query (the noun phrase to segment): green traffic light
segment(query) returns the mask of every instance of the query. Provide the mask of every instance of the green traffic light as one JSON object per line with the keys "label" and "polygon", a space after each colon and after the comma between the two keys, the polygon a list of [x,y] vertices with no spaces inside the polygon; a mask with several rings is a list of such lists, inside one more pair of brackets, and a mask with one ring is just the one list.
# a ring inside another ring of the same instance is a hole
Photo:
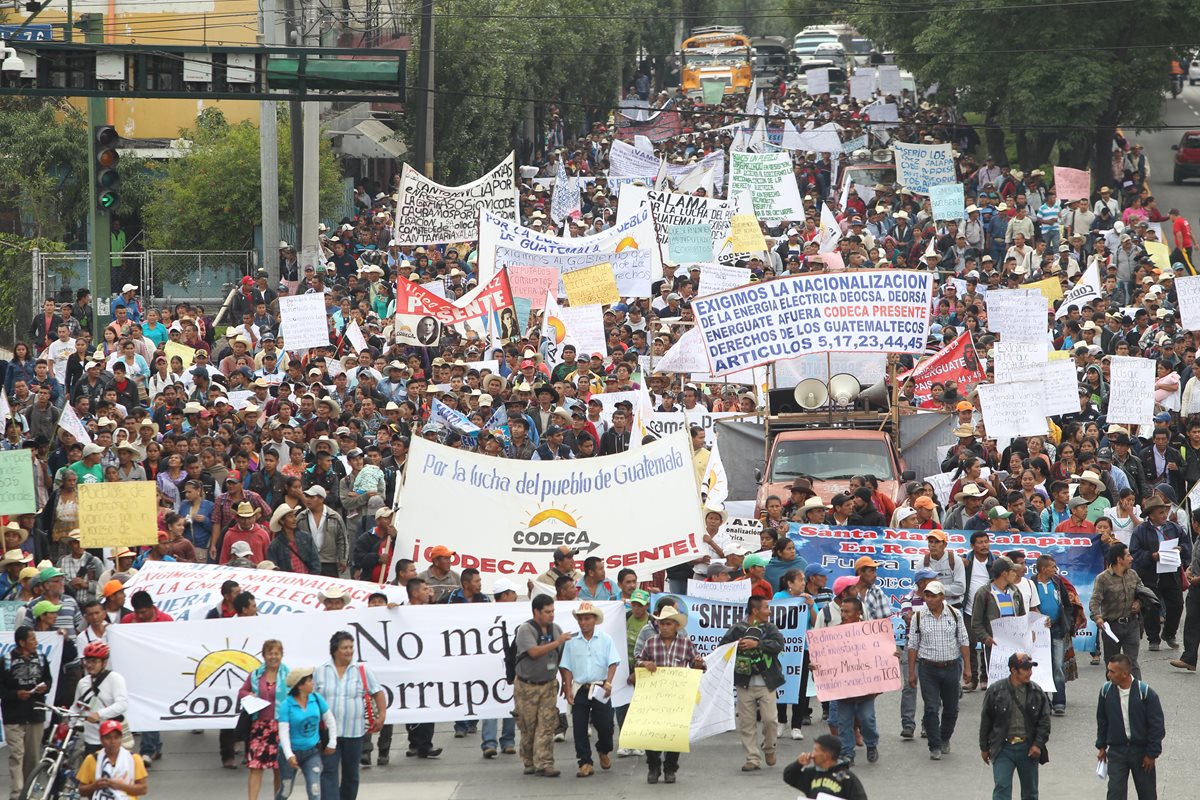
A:
{"label": "green traffic light", "polygon": [[103,192],[98,197],[98,205],[102,208],[109,209],[115,206],[118,200],[118,196],[113,192]]}

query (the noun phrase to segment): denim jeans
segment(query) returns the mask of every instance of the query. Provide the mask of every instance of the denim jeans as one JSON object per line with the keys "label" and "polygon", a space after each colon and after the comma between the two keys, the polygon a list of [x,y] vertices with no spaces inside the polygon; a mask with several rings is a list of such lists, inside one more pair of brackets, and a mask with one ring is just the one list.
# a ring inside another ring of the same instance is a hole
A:
{"label": "denim jeans", "polygon": [[851,759],[855,757],[855,740],[854,721],[858,720],[865,745],[869,748],[878,746],[879,736],[876,725],[875,697],[863,698],[845,698],[837,701],[837,717],[840,737],[842,744],[841,757]]}
{"label": "denim jeans", "polygon": [[[319,800],[322,796],[321,787],[322,771],[322,756],[319,747],[299,751],[294,754],[304,777],[309,800]],[[275,796],[275,800],[287,800],[291,794],[297,772],[284,757],[281,749],[279,760],[281,779],[280,789]]]}
{"label": "denim jeans", "polygon": [[[515,718],[510,715],[501,720],[487,719],[481,721],[481,749],[501,749],[515,746],[516,724]],[[498,722],[501,722],[499,742],[497,742],[497,734]]]}
{"label": "denim jeans", "polygon": [[[903,681],[900,703],[901,723],[902,730],[916,728],[915,722],[917,699],[917,688],[909,685],[907,681]],[[907,662],[907,651],[903,651],[900,657],[900,675],[906,674]]]}
{"label": "denim jeans", "polygon": [[337,738],[337,747],[332,755],[322,755],[323,763],[320,791],[320,800],[356,800],[358,792],[360,772],[360,763],[363,747],[362,737]]}
{"label": "denim jeans", "polygon": [[162,749],[161,733],[156,731],[142,731],[139,746],[139,754],[151,756],[161,753]]}
{"label": "denim jeans", "polygon": [[1031,744],[1027,741],[1019,744],[1006,744],[992,762],[994,783],[993,800],[1012,800],[1013,775],[1014,769],[1020,778],[1021,790],[1021,800],[1038,800],[1038,763],[1028,756],[1028,751]]}
{"label": "denim jeans", "polygon": [[924,706],[923,723],[926,731],[928,746],[931,751],[938,751],[949,744],[955,729],[959,708],[959,699],[962,671],[962,659],[960,658],[947,667],[937,667],[925,662],[918,662],[917,669],[919,683]]}
{"label": "denim jeans", "polygon": [[1064,659],[1068,641],[1064,638],[1052,638],[1052,669],[1055,691],[1052,701],[1053,708],[1066,708],[1066,684],[1064,668]]}

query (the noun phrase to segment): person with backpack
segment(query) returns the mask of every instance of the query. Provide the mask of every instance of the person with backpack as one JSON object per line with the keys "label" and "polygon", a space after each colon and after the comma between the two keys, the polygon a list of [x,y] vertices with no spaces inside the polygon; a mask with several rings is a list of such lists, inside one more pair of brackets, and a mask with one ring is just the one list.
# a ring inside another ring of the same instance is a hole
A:
{"label": "person with backpack", "polygon": [[[786,681],[779,658],[785,648],[785,641],[781,632],[770,620],[770,602],[767,598],[749,597],[745,618],[731,626],[720,641],[720,645],[737,643],[734,679],[736,689],[738,730],[747,759],[741,769],[744,773],[760,770],[760,760],[765,760],[767,766],[774,766],[776,762],[777,728],[773,714],[776,691]],[[762,746],[760,750],[757,740],[758,727],[762,727]]]}
{"label": "person with backpack", "polygon": [[922,567],[934,570],[937,579],[946,589],[945,602],[952,606],[959,606],[966,591],[965,565],[962,558],[948,548],[948,534],[942,529],[932,529],[926,535],[928,551],[923,558]]}
{"label": "person with backpack", "polygon": [[591,556],[584,560],[584,573],[577,583],[579,600],[588,600],[596,602],[621,599],[619,586],[615,585],[613,581],[606,579],[604,561],[601,557]]}
{"label": "person with backpack", "polygon": [[576,634],[563,631],[554,621],[554,598],[540,593],[531,600],[533,617],[518,627],[514,635],[513,668],[514,701],[520,734],[520,752],[524,767],[524,774],[545,777],[557,777],[562,773],[555,768],[553,742],[558,724],[557,698],[559,665],[563,646]]}
{"label": "person with backpack", "polygon": [[924,705],[923,726],[926,732],[931,761],[939,759],[950,752],[950,743],[957,721],[960,693],[959,677],[966,684],[972,680],[967,628],[963,616],[947,602],[946,589],[940,581],[929,581],[922,590],[924,607],[915,609],[908,628],[908,685],[915,689],[919,684]]}
{"label": "person with backpack", "polygon": [[1107,674],[1108,680],[1100,690],[1097,708],[1097,760],[1107,763],[1108,797],[1112,800],[1123,800],[1127,797],[1128,779],[1132,776],[1138,800],[1157,800],[1156,761],[1161,755],[1165,731],[1165,719],[1159,696],[1143,681],[1134,679],[1134,661],[1126,654],[1115,654],[1108,659]]}
{"label": "person with backpack", "polygon": [[126,682],[123,676],[108,669],[109,647],[104,641],[97,640],[86,645],[83,650],[83,663],[85,674],[77,684],[74,700],[74,707],[79,710],[86,709],[88,713],[84,720],[84,733],[85,753],[92,754],[103,748],[99,731],[101,723],[108,720],[122,722],[128,707],[128,694]]}

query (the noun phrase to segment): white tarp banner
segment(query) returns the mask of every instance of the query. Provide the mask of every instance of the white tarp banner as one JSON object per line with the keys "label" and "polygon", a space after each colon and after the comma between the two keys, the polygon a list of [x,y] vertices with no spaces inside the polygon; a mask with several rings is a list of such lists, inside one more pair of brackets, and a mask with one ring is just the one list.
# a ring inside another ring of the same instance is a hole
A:
{"label": "white tarp banner", "polygon": [[[261,664],[261,647],[266,638],[283,641],[285,663],[293,668],[320,665],[329,661],[328,643],[335,632],[346,631],[354,637],[356,651],[353,663],[365,663],[383,687],[388,703],[387,721],[398,724],[507,717],[511,711],[512,687],[505,682],[504,643],[531,616],[527,602],[367,608],[354,613],[334,612],[279,618],[256,617],[109,627],[112,668],[139,690],[130,694],[129,720],[132,730],[167,731],[234,727],[238,712],[237,693],[248,675]],[[625,657],[625,617],[621,602],[597,603],[605,618],[598,628],[620,643],[622,657],[613,686],[615,704],[627,703],[632,694]],[[556,603],[555,622],[565,631],[579,631],[571,611],[576,602]]]}
{"label": "white tarp banner", "polygon": [[902,186],[918,194],[928,194],[931,186],[956,183],[957,177],[951,144],[931,145],[895,142],[892,146],[894,151],[897,170],[897,182]]}
{"label": "white tarp banner", "polygon": [[654,273],[653,258],[648,251],[636,249],[625,249],[621,251],[582,253],[563,253],[535,252],[509,247],[497,247],[496,252],[496,268],[531,267],[550,267],[560,272],[556,290],[559,298],[566,298],[566,290],[562,280],[562,274],[603,263],[609,263],[612,267],[619,294],[623,297],[650,297],[652,280],[659,276]]}
{"label": "white tarp banner", "polygon": [[279,298],[281,321],[281,332],[285,338],[288,351],[302,351],[317,347],[330,347],[328,322],[324,294],[301,294],[299,295],[286,295]]}
{"label": "white tarp banner", "polygon": [[406,604],[407,596],[402,588],[389,584],[381,588],[378,584],[290,572],[246,569],[210,564],[146,561],[142,568],[125,584],[128,597],[137,590],[146,590],[154,599],[157,607],[177,620],[204,619],[204,615],[222,602],[220,587],[225,580],[235,580],[243,592],[251,592],[257,600],[258,615],[265,616],[299,613],[321,610],[318,593],[335,587],[345,590],[350,596],[349,608],[360,609],[367,607],[367,598],[374,592],[384,591],[392,602]]}
{"label": "white tarp banner", "polygon": [[613,178],[626,178],[652,180],[658,172],[662,160],[656,156],[643,150],[618,139],[614,139],[611,146],[609,156],[610,165],[609,176]]}
{"label": "white tarp banner", "polygon": [[1155,362],[1147,359],[1124,356],[1114,356],[1111,361],[1107,420],[1109,424],[1151,425],[1153,421],[1155,370]]}
{"label": "white tarp banner", "polygon": [[395,240],[401,244],[416,245],[463,242],[477,239],[479,212],[487,211],[501,218],[514,222],[519,219],[518,192],[515,181],[515,155],[511,153],[488,173],[475,181],[458,186],[443,186],[423,176],[409,165],[404,165],[396,213]]}
{"label": "white tarp banner", "polygon": [[[629,567],[644,575],[701,557],[699,541],[703,533],[699,493],[688,435],[682,432],[622,454],[582,460],[528,461],[498,459],[415,439],[401,492],[402,505],[397,512],[397,558],[411,558],[422,570],[430,564],[429,551],[438,544],[455,550],[454,568],[479,568],[486,591],[498,576],[533,578],[550,567],[554,550],[565,544],[580,549],[580,558],[593,555],[603,558],[609,571]],[[447,507],[487,509],[469,524],[447,529],[444,519]]]}

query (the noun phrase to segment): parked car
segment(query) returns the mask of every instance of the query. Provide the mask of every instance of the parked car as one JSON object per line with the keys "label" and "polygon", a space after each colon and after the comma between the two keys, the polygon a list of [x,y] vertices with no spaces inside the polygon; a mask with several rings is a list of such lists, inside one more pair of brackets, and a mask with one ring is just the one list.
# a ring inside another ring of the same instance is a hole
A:
{"label": "parked car", "polygon": [[855,66],[869,66],[869,58],[874,49],[874,45],[872,41],[868,39],[860,37],[856,37],[851,40],[847,53],[849,58]]}
{"label": "parked car", "polygon": [[1200,177],[1200,130],[1191,130],[1183,133],[1180,143],[1171,147],[1175,152],[1173,172],[1173,182],[1177,185],[1181,184],[1188,177]]}
{"label": "parked car", "polygon": [[844,47],[839,43],[824,43],[817,46],[812,55],[812,60],[817,61],[828,61],[845,71],[847,68],[847,56]]}

